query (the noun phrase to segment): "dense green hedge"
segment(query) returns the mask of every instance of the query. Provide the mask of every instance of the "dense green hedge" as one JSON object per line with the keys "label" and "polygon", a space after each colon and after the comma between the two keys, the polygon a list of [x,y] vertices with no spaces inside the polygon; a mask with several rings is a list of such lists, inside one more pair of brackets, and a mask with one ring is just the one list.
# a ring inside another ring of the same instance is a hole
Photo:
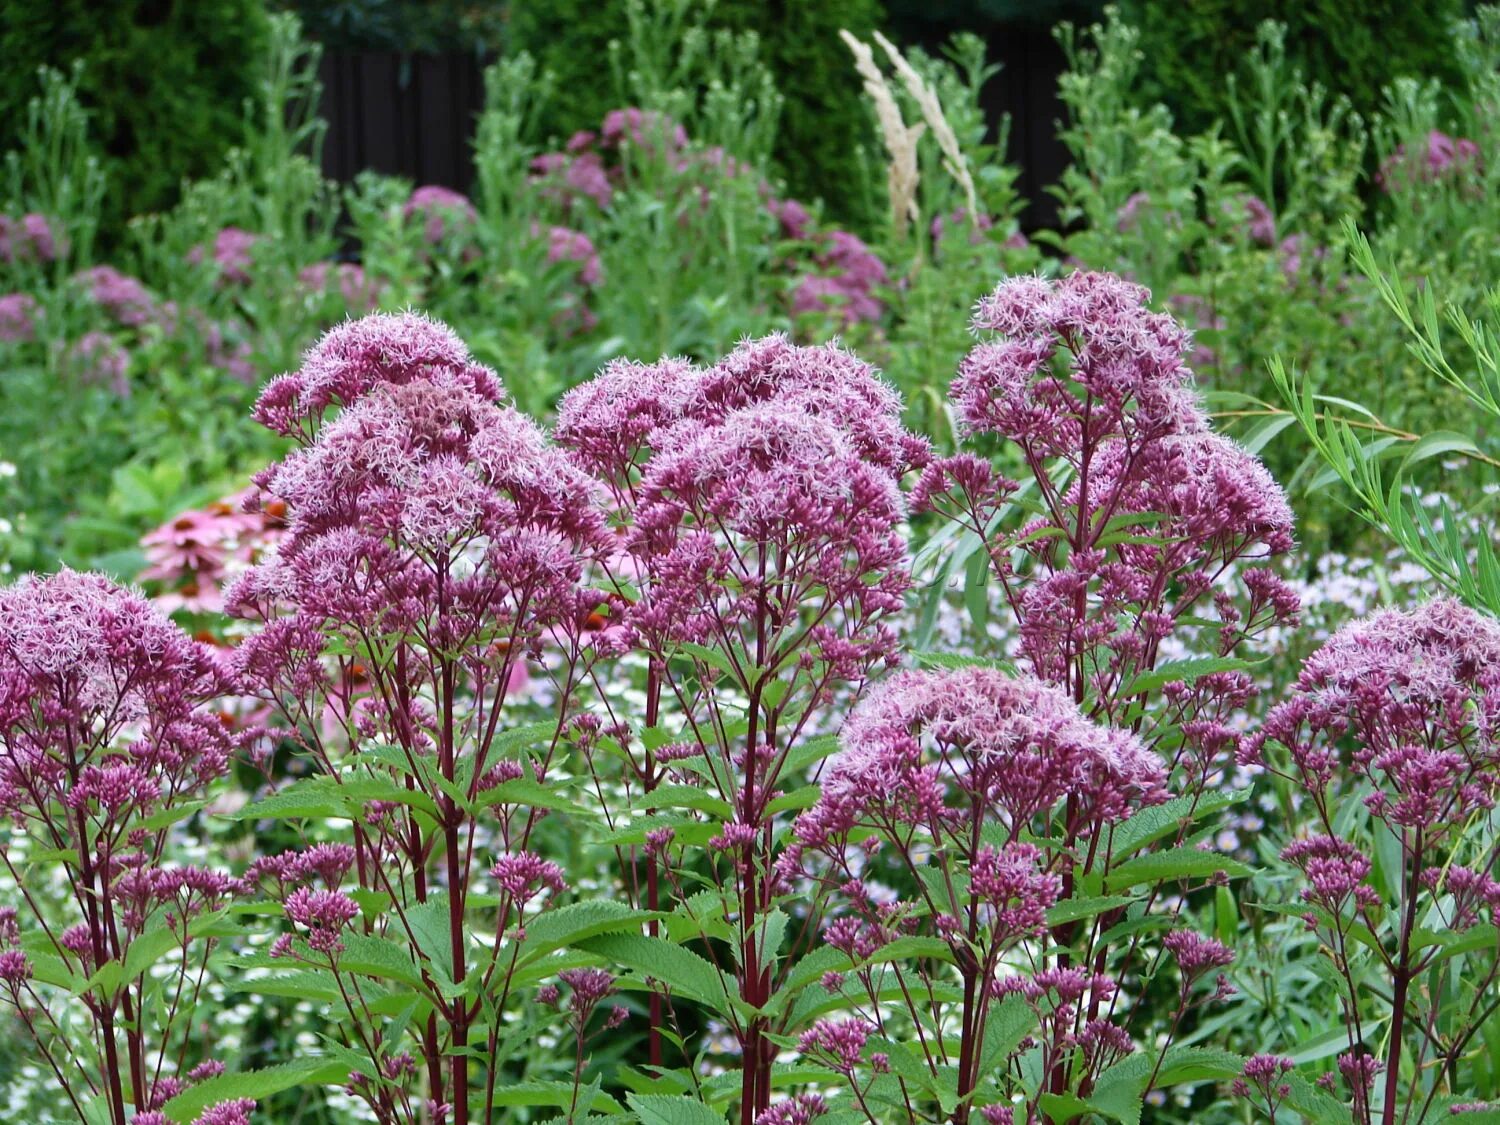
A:
{"label": "dense green hedge", "polygon": [[0,86],[0,150],[12,148],[25,122],[27,102],[38,89],[36,69],[44,64],[67,70],[77,58],[85,62],[79,96],[91,114],[90,130],[105,160],[110,186],[106,199],[105,228],[117,230],[128,216],[161,208],[173,202],[182,177],[208,175],[220,169],[225,150],[242,138],[242,101],[251,94],[268,37],[268,18],[262,0],[0,0],[0,57],[5,60]]}
{"label": "dense green hedge", "polygon": [[1268,18],[1287,24],[1287,55],[1307,76],[1335,94],[1347,95],[1355,110],[1367,119],[1383,105],[1382,88],[1398,76],[1435,77],[1450,83],[1457,80],[1449,38],[1450,23],[1464,16],[1464,0],[1262,0],[1122,0],[1120,17],[1141,30],[1143,96],[1168,103],[1184,128],[1198,131],[1227,116],[1228,90],[1224,76],[1239,72],[1245,55],[1254,47],[1257,27]]}
{"label": "dense green hedge", "polygon": [[[718,0],[708,26],[758,33],[763,57],[785,99],[776,156],[791,193],[802,198],[823,198],[835,208],[850,199],[844,184],[852,174],[855,144],[872,140],[869,114],[848,51],[836,34],[842,28],[864,37],[883,24],[882,0]],[[510,50],[526,50],[557,77],[557,99],[545,123],[548,130],[564,138],[576,129],[596,127],[605,112],[616,107],[606,59],[609,40],[627,35],[624,5],[593,0],[512,0],[508,22]]]}
{"label": "dense green hedge", "polygon": [[502,29],[506,12],[506,0],[268,0],[274,8],[294,12],[301,21],[305,35],[329,48],[404,51],[435,53],[457,50],[471,50],[482,53],[496,49],[503,38]]}

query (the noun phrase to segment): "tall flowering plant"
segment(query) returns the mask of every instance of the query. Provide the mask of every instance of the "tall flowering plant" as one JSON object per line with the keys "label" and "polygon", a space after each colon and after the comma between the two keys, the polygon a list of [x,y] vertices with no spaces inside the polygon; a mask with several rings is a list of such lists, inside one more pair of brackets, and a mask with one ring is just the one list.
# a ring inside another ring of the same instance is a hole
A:
{"label": "tall flowering plant", "polygon": [[164,1123],[161,1108],[185,1089],[224,1070],[222,1061],[205,1057],[192,1017],[209,973],[209,956],[237,882],[221,871],[169,862],[168,841],[174,827],[203,809],[209,790],[226,771],[235,741],[209,702],[223,690],[224,678],[209,649],[191,640],[139,594],[117,587],[102,576],[65,571],[0,589],[0,810],[11,828],[0,858],[19,905],[0,906],[0,1001],[11,1009],[34,1042],[37,1056],[56,1080],[61,1110],[71,1109],[83,1122]]}
{"label": "tall flowering plant", "polygon": [[1216,790],[1241,743],[1237,717],[1253,691],[1243,647],[1296,614],[1296,598],[1264,561],[1292,547],[1292,515],[1280,491],[1255,457],[1210,431],[1184,361],[1190,338],[1169,317],[1147,311],[1145,290],[1107,275],[1077,273],[1060,282],[1017,277],[980,302],[973,327],[983,338],[963,361],[951,393],[955,413],[976,443],[1001,442],[1016,479],[975,451],[929,463],[915,489],[915,505],[950,520],[966,533],[959,549],[979,553],[1011,618],[1007,658],[900,676],[853,711],[817,805],[799,817],[788,864],[833,891],[838,907],[824,934],[829,1004],[853,1004],[855,1017],[822,1025],[799,1044],[804,1054],[845,1074],[862,1115],[1002,1122],[1116,1113],[1159,1084],[1233,1068],[1157,1042],[1140,1051],[1131,1024],[1165,1002],[1172,1030],[1200,1003],[1228,995],[1229,949],[1180,925],[1181,894],[1247,869],[1210,848],[1196,823],[1236,798]]}
{"label": "tall flowering plant", "polygon": [[[858,693],[868,676],[895,659],[898,643],[891,621],[909,581],[898,478],[927,448],[900,427],[900,400],[857,358],[833,346],[801,347],[776,336],[746,343],[706,370],[675,360],[652,365],[617,362],[564,399],[559,412],[558,439],[608,487],[623,531],[615,555],[604,562],[623,607],[611,641],[642,654],[648,669],[642,730],[617,717],[599,737],[626,754],[626,811],[639,815],[650,907],[664,906],[663,879],[723,982],[712,989],[741,1056],[740,1116],[748,1124],[769,1105],[777,1036],[799,1015],[776,1003],[793,951],[809,941],[815,905],[790,912],[784,906],[791,886],[775,863],[786,823],[782,813],[805,799],[806,770],[827,748],[810,737],[831,726],[834,698]],[[717,823],[706,842],[712,890],[696,894],[688,813],[704,813]],[[648,936],[636,959],[649,978],[671,985],[648,951],[667,939]],[[660,1035],[661,999],[653,1007],[653,1036]],[[653,1063],[661,1067],[660,1044],[653,1040]]]}
{"label": "tall flowering plant", "polygon": [[[1293,814],[1311,824],[1280,852],[1302,895],[1288,910],[1302,915],[1332,971],[1347,1035],[1347,1049],[1321,1083],[1342,1096],[1358,1125],[1427,1120],[1429,1113],[1461,1110],[1472,1087],[1465,1073],[1466,1053],[1500,1004],[1495,985],[1500,976],[1500,887],[1492,825],[1500,778],[1496,723],[1500,716],[1500,624],[1451,600],[1436,600],[1410,611],[1388,610],[1344,627],[1307,661],[1289,698],[1276,707],[1242,755],[1293,783],[1299,806]],[[1285,1067],[1279,1076],[1294,1109],[1316,1107],[1317,1097]],[[1241,1081],[1242,1093],[1275,1112],[1264,1083]]]}
{"label": "tall flowering plant", "polygon": [[[556,773],[565,723],[594,652],[587,628],[598,598],[581,584],[585,563],[611,545],[592,484],[529,419],[503,404],[501,384],[450,331],[417,315],[370,316],[332,330],[307,355],[300,370],[270,382],[255,408],[259,421],[295,442],[293,452],[255,478],[264,500],[284,512],[285,531],[274,551],[226,589],[225,603],[262,626],[236,649],[235,668],[246,689],[279,717],[279,731],[312,759],[318,774],[246,810],[253,817],[336,817],[353,825],[346,837],[256,862],[245,877],[281,902],[288,927],[261,963],[282,968],[344,1013],[350,1089],[381,1123],[494,1121],[496,1091],[514,1034],[501,1017],[541,958],[567,941],[567,921],[535,925],[566,888],[562,869],[533,849],[533,836],[546,810],[568,805]],[[552,721],[515,725],[515,695],[526,682],[543,686],[556,714]],[[614,915],[604,905],[577,923],[600,931]]]}

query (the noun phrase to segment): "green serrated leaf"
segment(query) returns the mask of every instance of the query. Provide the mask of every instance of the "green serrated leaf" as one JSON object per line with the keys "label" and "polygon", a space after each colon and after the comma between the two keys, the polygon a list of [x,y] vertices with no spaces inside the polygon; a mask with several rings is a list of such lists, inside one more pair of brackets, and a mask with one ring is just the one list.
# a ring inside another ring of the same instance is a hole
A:
{"label": "green serrated leaf", "polygon": [[205,1109],[221,1102],[244,1098],[260,1101],[282,1091],[301,1086],[341,1085],[348,1080],[349,1069],[346,1064],[325,1058],[314,1057],[253,1071],[223,1074],[199,1083],[166,1103],[163,1108],[168,1117],[182,1125],[190,1122]]}
{"label": "green serrated leaf", "polygon": [[614,900],[589,900],[568,904],[547,910],[525,924],[526,935],[520,952],[520,964],[527,964],[566,946],[607,933],[638,931],[645,922],[663,915],[633,908]]}
{"label": "green serrated leaf", "polygon": [[1193,848],[1182,848],[1138,856],[1117,867],[1105,876],[1105,889],[1111,893],[1135,887],[1182,879],[1207,878],[1221,872],[1230,877],[1244,877],[1252,874],[1252,869],[1238,861],[1214,852],[1203,851]]}
{"label": "green serrated leaf", "polygon": [[626,1097],[631,1109],[635,1111],[642,1125],[725,1125],[725,1116],[701,1102],[686,1095],[668,1095],[628,1093]]}
{"label": "green serrated leaf", "polygon": [[662,938],[631,934],[606,934],[576,943],[578,947],[614,963],[631,968],[670,987],[675,992],[696,1000],[726,1015],[734,1008],[745,1006],[726,991],[727,983],[713,965],[697,954]]}

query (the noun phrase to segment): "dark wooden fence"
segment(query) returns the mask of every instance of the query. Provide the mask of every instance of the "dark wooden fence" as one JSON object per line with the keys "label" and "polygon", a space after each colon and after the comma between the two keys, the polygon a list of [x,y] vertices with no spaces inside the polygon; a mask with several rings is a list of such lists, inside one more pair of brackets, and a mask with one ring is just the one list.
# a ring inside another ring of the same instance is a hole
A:
{"label": "dark wooden fence", "polygon": [[[483,105],[483,60],[470,53],[419,55],[382,51],[328,50],[321,61],[322,115],[329,125],[323,153],[324,175],[348,183],[363,169],[403,176],[418,184],[436,184],[468,192],[474,175],[471,147],[475,117]],[[986,110],[993,121],[1010,113],[1009,158],[1022,168],[1019,190],[1030,202],[1022,221],[1029,230],[1054,223],[1056,207],[1044,188],[1055,181],[1068,159],[1054,132],[1061,111],[1055,87],[1064,59],[1047,30],[996,26],[985,30],[992,57],[1003,68],[985,89]]]}
{"label": "dark wooden fence", "polygon": [[341,182],[351,181],[362,169],[403,176],[418,184],[436,184],[468,192],[474,175],[471,148],[475,117],[483,106],[483,61],[471,53],[419,55],[382,51],[329,51],[324,52],[320,73],[323,90],[320,112],[329,125],[322,158],[324,174]]}

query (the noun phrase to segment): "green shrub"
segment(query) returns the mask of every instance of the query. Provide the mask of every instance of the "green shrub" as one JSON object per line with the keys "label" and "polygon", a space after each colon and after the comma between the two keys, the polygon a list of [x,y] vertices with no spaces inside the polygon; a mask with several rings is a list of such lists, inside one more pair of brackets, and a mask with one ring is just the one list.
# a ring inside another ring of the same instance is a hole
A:
{"label": "green shrub", "polygon": [[498,0],[476,3],[471,0],[270,0],[273,8],[296,13],[307,36],[329,49],[365,49],[430,53],[470,49],[482,53],[496,48],[503,37],[504,5]]}
{"label": "green shrub", "polygon": [[[784,101],[775,159],[792,195],[805,199],[823,198],[835,216],[851,220],[849,182],[860,175],[856,148],[872,139],[872,126],[848,52],[836,34],[841,28],[865,38],[883,23],[882,0],[822,0],[818,3],[769,3],[764,0],[720,0],[706,13],[705,29],[755,33],[760,41],[760,57],[772,74]],[[620,93],[602,77],[610,41],[628,35],[625,4],[601,4],[594,0],[512,0],[508,22],[510,51],[526,51],[556,76],[559,95],[541,121],[545,132],[564,138],[579,129],[596,128],[606,111],[617,107]]]}
{"label": "green shrub", "polygon": [[242,102],[253,93],[269,31],[263,0],[113,0],[105,5],[89,0],[0,0],[0,56],[6,60],[0,91],[0,149],[14,149],[26,120],[26,104],[39,89],[37,69],[46,64],[67,72],[76,58],[84,62],[78,97],[90,113],[90,133],[101,152],[110,183],[103,220],[106,232],[118,232],[129,216],[170,206],[184,177],[205,177],[221,168],[226,150],[243,139]]}
{"label": "green shrub", "polygon": [[1320,83],[1331,95],[1346,95],[1354,110],[1367,120],[1384,106],[1383,88],[1398,76],[1436,78],[1451,84],[1459,79],[1451,51],[1450,25],[1465,14],[1464,0],[1431,0],[1420,5],[1401,0],[1221,0],[1123,0],[1119,16],[1140,30],[1143,69],[1140,92],[1145,102],[1162,101],[1172,109],[1180,128],[1188,132],[1206,129],[1217,119],[1228,120],[1230,91],[1224,76],[1241,73],[1243,60],[1256,49],[1258,25],[1271,18],[1286,25],[1287,60],[1299,67],[1308,81]]}

